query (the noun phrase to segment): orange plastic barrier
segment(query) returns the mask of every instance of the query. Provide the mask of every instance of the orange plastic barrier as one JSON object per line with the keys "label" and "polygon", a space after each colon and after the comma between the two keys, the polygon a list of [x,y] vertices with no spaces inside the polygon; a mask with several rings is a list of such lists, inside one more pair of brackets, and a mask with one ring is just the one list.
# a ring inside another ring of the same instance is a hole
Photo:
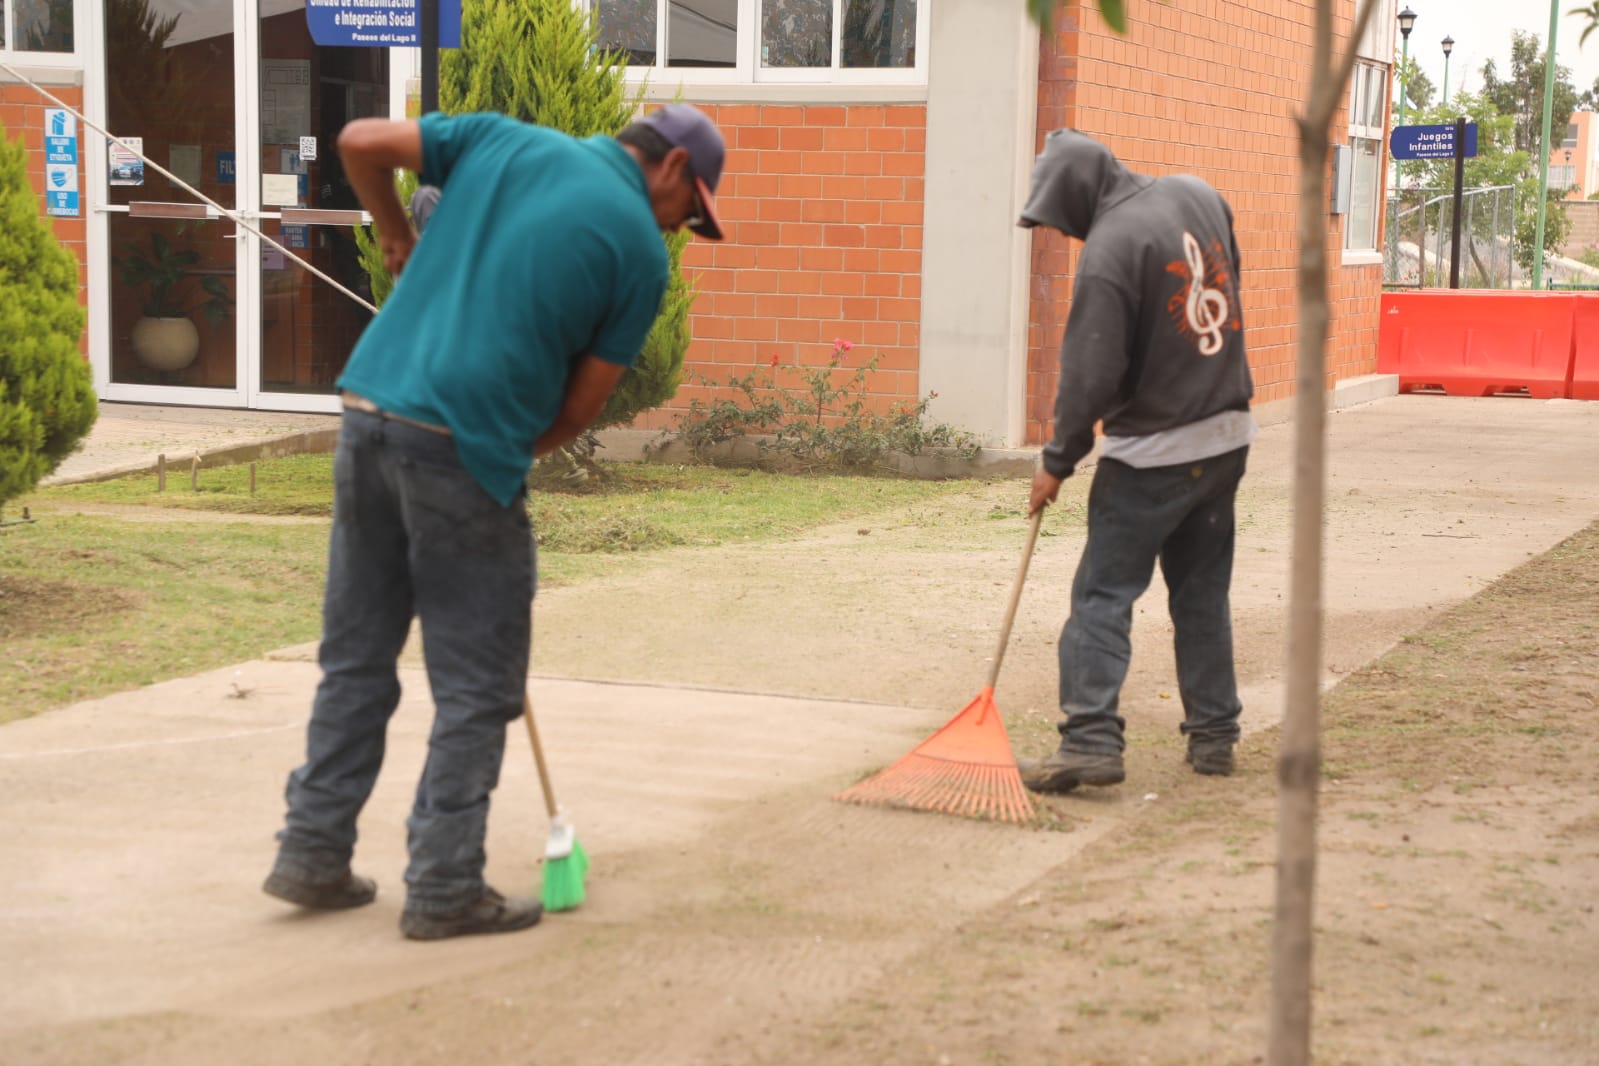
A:
{"label": "orange plastic barrier", "polygon": [[1569,396],[1574,399],[1599,400],[1599,294],[1575,296],[1578,305],[1575,314],[1575,347],[1571,370]]}
{"label": "orange plastic barrier", "polygon": [[[1400,392],[1437,387],[1452,395],[1484,396],[1504,392],[1520,392],[1538,399],[1569,397],[1577,333],[1577,308],[1584,297],[1569,293],[1430,290],[1383,294],[1377,371],[1399,375]],[[1589,329],[1593,345],[1599,346],[1599,315],[1598,311]]]}

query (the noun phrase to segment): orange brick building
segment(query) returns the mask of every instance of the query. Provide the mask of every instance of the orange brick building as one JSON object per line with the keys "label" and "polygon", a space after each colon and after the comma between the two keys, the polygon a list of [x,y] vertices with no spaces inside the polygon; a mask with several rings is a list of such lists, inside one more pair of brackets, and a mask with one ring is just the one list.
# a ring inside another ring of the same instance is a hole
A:
{"label": "orange brick building", "polygon": [[[1014,226],[1034,155],[1048,129],[1070,125],[1103,139],[1132,169],[1151,174],[1190,171],[1214,183],[1233,204],[1244,265],[1244,307],[1259,402],[1283,400],[1293,391],[1298,163],[1294,116],[1308,93],[1310,6],[1273,0],[1179,0],[1132,4],[1127,37],[1109,31],[1092,5],[1062,9],[1054,32],[1042,40],[1016,0],[708,0],[696,9],[667,0],[596,0],[602,43],[628,51],[655,102],[680,97],[705,107],[723,128],[730,150],[720,197],[727,241],[691,244],[684,263],[698,284],[688,382],[671,408],[645,419],[656,427],[713,384],[760,366],[801,367],[825,362],[837,337],[853,341],[852,359],[881,354],[871,392],[883,404],[938,393],[931,412],[1000,446],[1039,442],[1046,435],[1076,255],[1072,241]],[[145,152],[356,289],[365,285],[349,227],[360,218],[330,150],[339,125],[362,114],[400,114],[417,69],[415,52],[319,46],[305,30],[304,4],[247,0],[254,22],[153,0],[151,9],[179,17],[158,48],[164,83],[211,88],[224,113],[132,91],[152,46],[116,30],[127,0],[74,0],[75,50],[6,54],[120,136],[142,136]],[[297,410],[336,410],[331,381],[363,316],[248,233],[203,208],[154,173],[129,185],[102,139],[80,129],[81,214],[55,219],[58,234],[80,255],[90,326],[85,345],[103,398]],[[1374,371],[1380,277],[1380,180],[1394,18],[1381,10],[1365,40],[1349,105],[1332,134],[1348,151],[1349,206],[1327,214],[1334,319],[1328,384]],[[199,352],[165,369],[132,345],[145,294],[125,292],[121,257],[156,234],[196,254],[188,274],[223,279],[232,314],[221,326],[200,321],[193,285],[183,312],[198,321]],[[0,120],[36,154],[31,172],[44,194],[44,101],[0,74]],[[1346,43],[1356,2],[1338,0],[1334,32]]]}

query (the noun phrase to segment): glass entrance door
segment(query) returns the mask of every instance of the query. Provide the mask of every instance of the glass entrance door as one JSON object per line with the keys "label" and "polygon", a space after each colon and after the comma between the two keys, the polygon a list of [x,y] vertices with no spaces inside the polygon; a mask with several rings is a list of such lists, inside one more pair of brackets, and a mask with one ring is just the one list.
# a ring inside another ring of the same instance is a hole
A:
{"label": "glass entrance door", "polygon": [[262,178],[261,229],[289,249],[288,253],[251,237],[260,250],[259,324],[251,345],[250,387],[258,406],[319,409],[313,397],[332,399],[334,384],[370,315],[360,304],[289,260],[290,255],[305,260],[370,302],[372,289],[361,262],[353,228],[367,221],[340,165],[335,147],[338,134],[350,120],[389,113],[389,50],[317,46],[306,29],[305,0],[265,0],[259,16],[259,73],[261,106],[258,139]]}
{"label": "glass entrance door", "polygon": [[105,251],[93,349],[102,395],[108,399],[295,410],[336,410],[333,385],[370,314],[350,298],[289,260],[301,258],[370,300],[370,287],[357,252],[353,227],[366,221],[336,159],[337,133],[353,118],[389,113],[389,52],[385,49],[317,47],[306,27],[305,0],[103,0],[105,89],[103,113],[107,129],[288,248],[274,248],[112,144],[104,149],[97,210]]}
{"label": "glass entrance door", "polygon": [[[122,148],[106,145],[101,172],[89,179],[102,184],[101,211],[107,230],[108,376],[112,398],[160,398],[171,402],[236,403],[240,400],[238,365],[238,256],[236,227]],[[235,25],[233,0],[103,0],[106,128],[227,208],[239,207],[236,173]]]}

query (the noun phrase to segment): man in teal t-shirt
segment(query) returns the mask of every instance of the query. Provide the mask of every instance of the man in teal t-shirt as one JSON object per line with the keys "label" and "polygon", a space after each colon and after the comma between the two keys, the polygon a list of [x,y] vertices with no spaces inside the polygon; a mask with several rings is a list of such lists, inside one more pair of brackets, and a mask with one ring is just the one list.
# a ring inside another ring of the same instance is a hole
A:
{"label": "man in teal t-shirt", "polygon": [[[720,240],[714,197],[725,157],[723,137],[699,110],[678,103],[656,111],[615,136],[579,139],[494,114],[352,121],[338,137],[344,169],[374,221],[384,261],[399,283],[358,343],[338,383],[346,406],[335,463],[335,501],[320,657],[323,672],[309,725],[306,762],[288,777],[286,822],[266,892],[302,906],[338,910],[372,901],[376,884],[350,872],[357,820],[381,766],[387,722],[400,700],[397,660],[415,616],[422,621],[424,657],[437,713],[411,818],[402,931],[414,940],[527,928],[542,915],[536,900],[504,898],[485,883],[483,844],[490,793],[498,780],[507,723],[521,714],[526,681],[535,562],[522,486],[532,459],[576,439],[593,421],[646,340],[668,282],[668,260],[660,232],[687,229]],[[442,191],[420,244],[394,189],[393,169],[404,167]]]}

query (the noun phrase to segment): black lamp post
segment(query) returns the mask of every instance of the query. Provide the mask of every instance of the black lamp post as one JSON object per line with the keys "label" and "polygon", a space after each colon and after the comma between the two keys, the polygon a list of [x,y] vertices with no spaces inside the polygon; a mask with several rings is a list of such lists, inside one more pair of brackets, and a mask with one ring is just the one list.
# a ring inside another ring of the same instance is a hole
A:
{"label": "black lamp post", "polygon": [[[1403,39],[1402,56],[1402,67],[1408,75],[1408,39],[1412,31],[1417,15],[1406,6],[1397,16],[1398,25]],[[1399,116],[1401,125],[1404,125],[1406,108],[1405,76],[1401,75],[1401,90]]]}
{"label": "black lamp post", "polygon": [[1442,42],[1442,48],[1445,59],[1442,102],[1447,105],[1449,72],[1449,60],[1455,41],[1447,35]]}

